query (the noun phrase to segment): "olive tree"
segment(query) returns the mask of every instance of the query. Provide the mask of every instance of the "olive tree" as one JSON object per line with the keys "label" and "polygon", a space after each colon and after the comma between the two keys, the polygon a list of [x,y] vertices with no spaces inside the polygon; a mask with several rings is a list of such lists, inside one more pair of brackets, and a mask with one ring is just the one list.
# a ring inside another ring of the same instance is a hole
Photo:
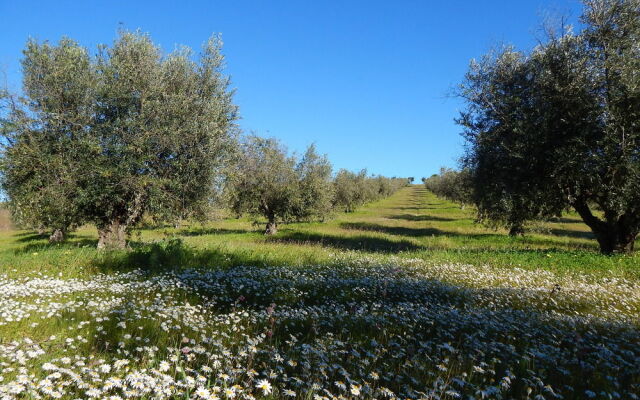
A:
{"label": "olive tree", "polygon": [[335,193],[334,202],[334,206],[344,212],[352,212],[367,201],[366,178],[367,170],[361,170],[358,174],[345,169],[341,169],[337,173],[334,179],[334,187]]}
{"label": "olive tree", "polygon": [[310,145],[296,166],[296,172],[298,176],[298,204],[295,211],[296,219],[303,220],[311,220],[316,219],[323,220],[332,212],[332,204],[334,196],[334,189],[332,181],[332,166],[326,155],[319,155],[316,150],[315,145]]}
{"label": "olive tree", "polygon": [[366,168],[356,173],[349,171],[345,169],[341,169],[337,173],[334,179],[334,207],[345,212],[353,212],[357,208],[369,202],[377,200],[389,196],[394,193],[399,189],[409,184],[407,178],[390,178],[382,176],[367,176]]}
{"label": "olive tree", "polygon": [[640,47],[640,2],[636,0],[596,0],[586,2],[583,20],[586,26],[578,35],[568,32],[559,37],[554,37],[528,54],[507,48],[472,65],[460,92],[467,102],[467,108],[458,121],[464,128],[464,134],[469,144],[465,164],[470,169],[474,185],[474,198],[481,216],[503,221],[513,227],[525,221],[557,215],[569,208],[574,208],[594,233],[603,253],[632,252],[640,227],[640,96]]}
{"label": "olive tree", "polygon": [[429,178],[423,178],[423,182],[426,188],[438,196],[457,203],[463,208],[468,204],[473,203],[473,190],[470,170],[464,169],[458,171],[448,168],[442,167],[438,174],[434,174]]}
{"label": "olive tree", "polygon": [[228,188],[229,203],[232,210],[238,215],[246,213],[267,218],[265,234],[270,235],[276,234],[280,223],[294,219],[299,202],[298,180],[295,168],[296,164],[295,158],[288,155],[287,149],[277,140],[273,138],[263,138],[256,136],[248,136],[241,145],[241,150],[230,177]]}
{"label": "olive tree", "polygon": [[9,205],[14,221],[23,226],[49,232],[51,241],[63,240],[68,231],[85,221],[78,199],[80,175],[86,171],[84,163],[80,162],[87,153],[87,127],[91,125],[96,82],[88,52],[70,39],[64,38],[55,46],[30,40],[27,44],[22,62],[24,78],[23,99],[5,92],[3,127],[3,155],[0,166],[2,170],[2,186],[9,199]]}
{"label": "olive tree", "polygon": [[122,248],[126,246],[126,234],[145,215],[170,220],[201,212],[208,202],[214,181],[226,159],[229,148],[233,146],[237,108],[232,102],[233,91],[229,89],[229,79],[223,74],[224,60],[221,54],[221,41],[215,37],[209,40],[197,58],[185,47],[165,56],[148,36],[137,32],[121,32],[112,46],[101,46],[97,56],[90,57],[87,50],[66,38],[56,45],[29,41],[23,62],[25,98],[14,107],[9,118],[15,128],[9,133],[2,164],[3,184],[17,213],[28,220],[56,228],[47,218],[58,215],[66,216],[65,223],[92,222],[98,227],[98,248]]}
{"label": "olive tree", "polygon": [[123,33],[112,47],[104,49],[97,58],[96,68],[99,79],[96,109],[96,129],[91,174],[86,174],[83,186],[89,201],[84,202],[87,213],[98,228],[100,238],[99,247],[123,247],[126,230],[140,220],[145,212],[166,218],[182,216],[191,211],[201,211],[206,204],[217,171],[225,157],[225,151],[232,141],[232,126],[238,112],[233,103],[228,78],[222,74],[223,58],[220,52],[221,42],[215,37],[207,42],[197,62],[191,59],[191,50],[184,48],[164,57],[148,36],[134,33]]}

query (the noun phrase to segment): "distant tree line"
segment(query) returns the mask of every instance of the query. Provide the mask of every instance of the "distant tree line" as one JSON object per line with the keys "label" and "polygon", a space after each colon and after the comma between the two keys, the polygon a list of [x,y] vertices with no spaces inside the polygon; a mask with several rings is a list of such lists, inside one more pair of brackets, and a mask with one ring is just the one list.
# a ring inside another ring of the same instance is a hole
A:
{"label": "distant tree line", "polygon": [[465,169],[460,171],[442,167],[437,175],[435,174],[428,178],[421,178],[426,188],[438,196],[459,204],[463,208],[468,205],[473,203],[472,192],[472,185],[470,171]]}
{"label": "distant tree line", "polygon": [[98,248],[125,248],[128,233],[145,218],[172,223],[191,218],[205,219],[211,207],[223,201],[235,212],[264,216],[268,221],[266,233],[275,233],[279,222],[325,219],[335,209],[351,211],[364,203],[390,194],[400,186],[397,180],[360,174],[354,179],[347,171],[340,171],[334,180],[330,163],[311,146],[300,160],[294,159],[276,140],[249,137],[239,142],[238,115],[229,78],[225,75],[221,39],[212,37],[197,55],[186,46],[166,55],[144,33],[122,31],[111,46],[100,46],[96,55],[72,40],[64,37],[56,45],[29,39],[23,54],[23,96],[0,92],[0,133],[3,137],[0,164],[0,181],[15,223],[49,233],[52,242],[64,240],[68,233],[82,224],[91,223],[98,227]]}
{"label": "distant tree line", "polygon": [[[581,20],[585,27],[578,35],[569,29],[550,35],[548,39],[528,54],[506,46],[472,63],[459,92],[467,105],[457,121],[463,128],[467,146],[460,174],[468,174],[468,186],[454,182],[455,173],[446,172],[428,180],[428,187],[447,198],[456,198],[458,189],[468,194],[477,208],[479,219],[507,226],[513,234],[520,233],[527,221],[557,217],[570,208],[575,210],[594,233],[603,253],[632,252],[640,229],[640,72],[640,0],[587,0]],[[439,184],[450,180],[449,189],[440,188]]]}
{"label": "distant tree line", "polygon": [[407,178],[388,178],[380,176],[368,176],[366,170],[355,173],[342,169],[333,176],[332,167],[326,156],[319,155],[312,144],[300,159],[288,154],[287,149],[277,140],[250,136],[241,143],[239,158],[228,177],[226,197],[231,209],[238,215],[249,214],[267,219],[265,234],[275,234],[281,222],[324,220],[337,211],[351,212],[364,204],[390,195],[408,183]]}

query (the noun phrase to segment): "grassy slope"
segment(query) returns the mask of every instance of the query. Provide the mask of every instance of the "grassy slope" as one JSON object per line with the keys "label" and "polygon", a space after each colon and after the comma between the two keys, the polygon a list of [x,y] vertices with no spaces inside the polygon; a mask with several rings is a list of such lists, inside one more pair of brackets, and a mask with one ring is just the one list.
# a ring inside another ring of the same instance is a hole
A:
{"label": "grassy slope", "polygon": [[[569,274],[576,272],[594,276],[623,276],[638,280],[638,256],[600,256],[585,226],[572,216],[546,227],[554,234],[533,234],[515,239],[473,223],[473,212],[437,198],[416,185],[352,214],[341,214],[325,224],[289,224],[276,237],[266,237],[248,220],[222,220],[206,226],[141,230],[133,235],[133,251],[108,253],[95,251],[96,239],[93,227],[82,228],[67,244],[51,246],[33,232],[17,231],[0,232],[0,276],[8,288],[31,281],[18,277],[44,273],[44,283],[53,283],[52,275],[87,278],[85,282],[100,282],[115,275],[94,275],[99,272],[180,267],[290,265],[294,268],[270,268],[267,275],[256,274],[262,268],[249,268],[240,280],[235,274],[245,269],[232,270],[202,282],[220,284],[212,294],[181,277],[160,290],[155,286],[142,286],[119,293],[104,288],[73,290],[67,295],[56,292],[74,285],[72,280],[58,281],[54,288],[43,287],[41,295],[15,294],[2,299],[5,310],[28,310],[26,304],[35,304],[39,310],[58,303],[58,312],[31,311],[22,319],[0,326],[0,347],[27,337],[45,348],[46,354],[29,364],[29,371],[42,375],[41,363],[65,356],[81,356],[91,365],[98,359],[112,360],[126,356],[111,344],[122,341],[132,353],[126,355],[137,369],[153,367],[181,346],[181,337],[201,337],[190,325],[204,314],[202,325],[193,324],[203,332],[228,332],[231,344],[239,342],[245,333],[252,337],[269,328],[276,332],[264,345],[279,348],[287,358],[304,360],[299,350],[287,350],[289,335],[295,332],[302,343],[316,345],[326,332],[349,349],[368,350],[373,339],[384,347],[393,342],[407,344],[408,350],[429,342],[425,357],[381,357],[382,370],[421,379],[428,387],[435,378],[450,379],[464,372],[478,384],[495,386],[493,378],[474,377],[472,366],[494,357],[488,349],[500,343],[517,348],[517,357],[511,360],[504,351],[504,364],[522,377],[539,373],[549,384],[571,383],[578,391],[572,398],[582,398],[585,388],[613,390],[613,386],[584,369],[570,369],[570,378],[555,376],[547,361],[531,361],[530,355],[548,351],[565,368],[576,348],[601,349],[605,360],[610,348],[619,354],[636,347],[638,304],[636,288],[607,280],[588,286],[584,278],[517,271],[502,274],[502,270],[439,264],[450,261],[503,268],[544,269]],[[390,257],[420,258],[437,266],[398,267],[368,265],[370,261]],[[589,320],[565,327],[563,317],[577,315],[602,315],[617,322],[592,325]],[[269,317],[253,317],[272,304],[283,310],[275,330]],[[137,335],[160,349],[155,357],[139,355],[132,350],[141,345]],[[346,362],[330,340],[325,353],[349,369],[360,364],[353,360]],[[368,311],[356,317],[354,309],[383,302],[370,326],[366,322],[372,317]],[[172,247],[171,240],[158,245],[144,243],[179,236],[188,245]],[[245,321],[233,320],[228,316],[237,309],[254,313]],[[329,280],[321,277],[322,268],[296,266],[327,263]],[[571,342],[580,335],[587,339],[566,350],[565,337]],[[457,356],[442,350],[442,342],[458,347]],[[306,313],[320,305],[329,305],[327,313]],[[167,321],[180,327],[167,333],[160,326]],[[310,281],[280,278],[296,276],[301,269]],[[4,383],[15,379],[16,371],[4,372]],[[289,324],[286,308],[301,319]],[[167,309],[180,311],[180,318],[170,319]],[[452,358],[447,372],[436,369]],[[606,366],[601,375],[611,374],[614,367]],[[126,329],[115,326],[121,319],[126,322]],[[216,304],[201,294],[215,295]],[[161,301],[161,313],[151,306]],[[313,382],[309,376],[299,375],[303,381]],[[595,350],[588,355],[600,362]],[[181,309],[186,304],[198,312]],[[133,334],[134,339],[126,339],[124,333]],[[192,366],[210,362],[196,360]],[[125,285],[136,279],[121,279]],[[420,371],[426,365],[429,376]],[[241,304],[240,296],[250,299]],[[562,291],[554,294],[556,284]]]}
{"label": "grassy slope", "polygon": [[[532,233],[522,238],[511,238],[503,231],[494,231],[473,222],[473,210],[462,210],[456,205],[437,198],[420,186],[412,186],[401,190],[392,197],[367,206],[352,214],[340,214],[326,223],[293,224],[281,227],[280,233],[274,237],[266,237],[247,219],[231,219],[214,222],[205,226],[195,225],[177,230],[173,228],[138,230],[133,237],[133,247],[141,246],[138,252],[124,252],[105,255],[95,250],[95,230],[91,227],[85,227],[76,232],[68,243],[49,247],[45,240],[31,232],[0,231],[0,271],[10,275],[37,272],[61,272],[65,276],[83,276],[98,271],[132,268],[177,263],[182,266],[253,265],[284,265],[327,264],[334,262],[336,256],[367,256],[383,258],[389,255],[423,259],[432,263],[459,262],[477,265],[488,264],[496,267],[532,269],[540,268],[562,273],[585,272],[600,276],[616,275],[634,279],[640,278],[640,256],[603,256],[597,253],[597,245],[587,227],[574,215],[568,215],[559,222],[544,225],[539,233]],[[179,236],[189,247],[177,256],[164,248],[147,249],[141,243]]]}

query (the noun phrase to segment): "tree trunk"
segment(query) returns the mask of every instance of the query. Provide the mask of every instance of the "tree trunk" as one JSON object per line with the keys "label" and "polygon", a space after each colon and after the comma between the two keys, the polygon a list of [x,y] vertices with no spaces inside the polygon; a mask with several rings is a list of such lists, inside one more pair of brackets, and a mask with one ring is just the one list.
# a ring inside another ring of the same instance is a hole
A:
{"label": "tree trunk", "polygon": [[64,231],[60,229],[56,229],[50,236],[49,239],[49,243],[59,243],[65,240],[66,235]]}
{"label": "tree trunk", "polygon": [[509,232],[509,236],[513,237],[520,236],[524,236],[524,229],[522,225],[520,224],[516,224],[511,226]]}
{"label": "tree trunk", "polygon": [[634,246],[637,235],[637,232],[631,232],[619,223],[600,231],[593,231],[600,246],[600,251],[605,254],[622,253],[632,253],[634,250]]}
{"label": "tree trunk", "polygon": [[270,216],[268,222],[266,226],[265,235],[273,235],[277,233],[277,223],[275,222],[275,218],[272,216]]}
{"label": "tree trunk", "polygon": [[605,221],[593,215],[587,203],[583,201],[572,204],[576,210],[595,235],[600,247],[600,251],[604,254],[623,253],[632,253],[634,250],[634,246],[640,227],[635,216],[628,213],[618,217],[612,213],[605,212]]}
{"label": "tree trunk", "polygon": [[113,220],[109,224],[99,227],[98,228],[98,233],[99,239],[97,249],[126,249],[126,233],[127,225],[117,220]]}

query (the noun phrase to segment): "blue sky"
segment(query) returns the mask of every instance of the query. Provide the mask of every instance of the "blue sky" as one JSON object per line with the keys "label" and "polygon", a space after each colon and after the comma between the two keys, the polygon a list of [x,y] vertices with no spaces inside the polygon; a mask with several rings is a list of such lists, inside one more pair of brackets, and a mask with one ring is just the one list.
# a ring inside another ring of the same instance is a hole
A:
{"label": "blue sky", "polygon": [[120,27],[148,32],[164,50],[171,51],[180,43],[196,49],[213,33],[222,33],[229,73],[237,90],[236,101],[241,110],[241,125],[245,131],[279,138],[293,151],[301,152],[312,142],[331,159],[335,168],[367,169],[372,173],[394,176],[429,176],[441,166],[454,166],[463,149],[458,127],[452,122],[463,105],[459,100],[450,96],[453,87],[461,81],[471,59],[502,43],[512,43],[521,48],[531,48],[542,36],[540,26],[543,18],[565,15],[574,23],[580,14],[579,0],[546,0],[348,1],[130,1],[30,1],[0,0],[0,68],[6,72],[7,82],[12,89],[20,89],[20,53],[28,36],[53,42],[66,35],[93,49],[99,43],[111,43]]}

